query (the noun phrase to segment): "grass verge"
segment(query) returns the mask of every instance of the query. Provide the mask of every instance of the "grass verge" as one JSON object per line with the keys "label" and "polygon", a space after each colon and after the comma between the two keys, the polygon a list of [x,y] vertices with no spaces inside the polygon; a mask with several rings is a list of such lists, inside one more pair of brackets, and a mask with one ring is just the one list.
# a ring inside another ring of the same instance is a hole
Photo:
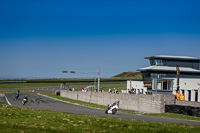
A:
{"label": "grass verge", "polygon": [[16,107],[5,104],[0,102],[0,125],[1,129],[0,132],[6,133],[9,132],[22,132],[20,133],[28,132],[35,133],[42,132],[46,132],[50,133],[52,132],[56,133],[63,132],[73,132],[80,133],[78,132],[91,133],[101,133],[106,132],[113,133],[120,132],[124,133],[133,132],[138,133],[149,132],[156,133],[160,132],[165,133],[172,132],[176,133],[181,132],[194,133],[200,131],[200,127],[196,126],[190,126],[179,124],[156,123],[150,122],[138,121],[132,120],[120,119],[108,117],[102,117],[81,115],[59,112],[40,110]]}

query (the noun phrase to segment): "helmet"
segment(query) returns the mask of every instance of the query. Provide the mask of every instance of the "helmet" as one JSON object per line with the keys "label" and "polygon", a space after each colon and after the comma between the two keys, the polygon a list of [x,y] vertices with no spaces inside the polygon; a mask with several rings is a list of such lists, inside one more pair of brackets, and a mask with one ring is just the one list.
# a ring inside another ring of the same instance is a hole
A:
{"label": "helmet", "polygon": [[119,102],[119,99],[116,99],[115,101],[116,103]]}

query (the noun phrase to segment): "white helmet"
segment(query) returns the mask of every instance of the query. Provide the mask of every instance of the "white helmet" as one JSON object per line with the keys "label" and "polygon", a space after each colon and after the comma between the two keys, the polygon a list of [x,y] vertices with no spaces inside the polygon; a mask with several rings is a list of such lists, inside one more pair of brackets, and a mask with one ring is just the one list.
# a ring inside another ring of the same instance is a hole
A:
{"label": "white helmet", "polygon": [[119,102],[119,99],[116,99],[115,101],[116,103]]}

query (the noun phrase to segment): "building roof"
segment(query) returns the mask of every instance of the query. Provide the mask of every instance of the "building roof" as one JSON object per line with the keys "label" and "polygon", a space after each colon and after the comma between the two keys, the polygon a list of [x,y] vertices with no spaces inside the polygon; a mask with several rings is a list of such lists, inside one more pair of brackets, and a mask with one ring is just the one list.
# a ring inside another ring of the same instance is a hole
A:
{"label": "building roof", "polygon": [[[176,67],[162,66],[148,66],[150,67],[141,68],[137,71],[164,71],[167,72],[165,71],[170,72],[176,72],[176,70],[177,72]],[[179,67],[180,72],[196,73],[200,73],[200,70],[195,69],[187,67]]]}
{"label": "building roof", "polygon": [[149,59],[153,58],[160,59],[172,59],[185,60],[196,60],[200,61],[200,59],[195,57],[183,56],[178,56],[164,55],[157,55],[155,56],[145,57],[145,59]]}

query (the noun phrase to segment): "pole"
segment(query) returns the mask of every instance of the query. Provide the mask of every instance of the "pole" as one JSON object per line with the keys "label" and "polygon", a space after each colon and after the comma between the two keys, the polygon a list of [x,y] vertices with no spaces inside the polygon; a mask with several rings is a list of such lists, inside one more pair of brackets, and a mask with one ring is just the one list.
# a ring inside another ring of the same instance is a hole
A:
{"label": "pole", "polygon": [[179,65],[176,66],[177,72],[177,92],[179,92],[179,84],[180,74],[180,70],[178,66]]}
{"label": "pole", "polygon": [[99,93],[100,83],[100,67],[99,65],[98,77],[98,91]]}
{"label": "pole", "polygon": [[96,88],[97,87],[96,84],[96,80],[97,76],[95,71],[94,83],[94,87],[95,85],[94,92]]}

